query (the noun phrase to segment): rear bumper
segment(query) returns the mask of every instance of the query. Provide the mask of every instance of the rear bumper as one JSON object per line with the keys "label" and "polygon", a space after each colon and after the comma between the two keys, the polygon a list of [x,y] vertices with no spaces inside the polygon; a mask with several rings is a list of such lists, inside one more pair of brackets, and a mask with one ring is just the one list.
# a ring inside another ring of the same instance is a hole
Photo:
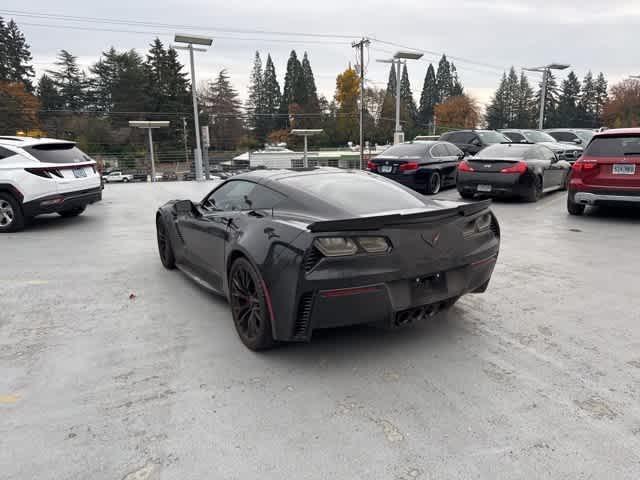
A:
{"label": "rear bumper", "polygon": [[[474,193],[491,196],[524,196],[528,194],[533,187],[533,177],[527,174],[509,173],[474,173],[458,172],[457,187],[458,191],[471,194]],[[491,192],[478,192],[478,185],[491,185],[492,189]]]}
{"label": "rear bumper", "polygon": [[581,191],[573,193],[573,202],[576,203],[588,205],[615,205],[626,204],[636,206],[640,206],[640,192],[636,192],[604,193],[599,193]]}
{"label": "rear bumper", "polygon": [[99,187],[85,190],[51,195],[27,202],[22,205],[24,216],[31,217],[42,214],[59,212],[79,207],[83,207],[89,204],[102,200],[102,188]]}

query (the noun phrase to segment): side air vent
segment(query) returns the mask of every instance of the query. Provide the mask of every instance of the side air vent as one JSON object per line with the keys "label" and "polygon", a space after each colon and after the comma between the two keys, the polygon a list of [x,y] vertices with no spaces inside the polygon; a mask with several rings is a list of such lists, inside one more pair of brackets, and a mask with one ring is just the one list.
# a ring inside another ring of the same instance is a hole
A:
{"label": "side air vent", "polygon": [[311,272],[324,256],[313,246],[307,253],[303,261],[303,268],[306,273]]}
{"label": "side air vent", "polygon": [[177,225],[176,223],[175,228],[176,234],[182,243],[184,243],[184,239],[181,231]]}
{"label": "side air vent", "polygon": [[298,310],[294,326],[293,339],[298,340],[302,340],[306,339],[308,335],[308,331],[312,309],[313,299],[313,293],[309,292],[302,295],[299,303]]}
{"label": "side air vent", "polygon": [[496,237],[500,237],[500,229],[498,224],[494,217],[493,219],[492,217],[490,228],[492,232]]}

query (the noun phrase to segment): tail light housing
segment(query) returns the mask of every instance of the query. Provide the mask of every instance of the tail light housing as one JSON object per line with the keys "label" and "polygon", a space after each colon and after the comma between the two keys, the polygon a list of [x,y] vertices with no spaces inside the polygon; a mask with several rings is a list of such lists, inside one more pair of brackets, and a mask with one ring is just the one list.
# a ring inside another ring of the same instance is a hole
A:
{"label": "tail light housing", "polygon": [[63,178],[63,176],[59,169],[52,168],[24,168],[27,172],[40,177],[50,179],[54,177]]}
{"label": "tail light housing", "polygon": [[399,166],[399,171],[404,172],[416,170],[420,167],[419,166],[418,162],[406,162],[408,163],[404,163]]}
{"label": "tail light housing", "polygon": [[514,165],[500,170],[501,173],[517,173],[522,174],[527,172],[528,168],[528,164],[524,161],[520,161]]}
{"label": "tail light housing", "polygon": [[471,165],[465,160],[463,161],[461,161],[458,165],[458,171],[463,172],[471,172],[475,171]]}
{"label": "tail light housing", "polygon": [[584,160],[580,159],[573,164],[572,169],[572,173],[580,174],[583,172],[596,172],[599,167],[599,163],[595,160]]}
{"label": "tail light housing", "polygon": [[372,172],[377,172],[377,166],[374,162],[369,160],[367,163],[367,169]]}

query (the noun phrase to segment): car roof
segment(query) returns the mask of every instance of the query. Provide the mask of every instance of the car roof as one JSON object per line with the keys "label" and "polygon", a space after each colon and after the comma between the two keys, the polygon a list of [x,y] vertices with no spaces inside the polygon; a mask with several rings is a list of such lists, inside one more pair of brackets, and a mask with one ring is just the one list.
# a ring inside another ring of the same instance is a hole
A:
{"label": "car roof", "polygon": [[627,135],[640,135],[640,128],[621,128],[617,129],[609,129],[602,132],[597,132],[594,136],[600,137],[604,136]]}
{"label": "car roof", "polygon": [[582,131],[593,132],[593,130],[588,128],[549,128],[542,131],[547,132],[569,132]]}
{"label": "car roof", "polygon": [[0,145],[7,145],[20,148],[33,146],[39,144],[62,143],[75,143],[75,142],[66,140],[62,140],[50,138],[36,138],[32,137],[12,136],[0,136]]}

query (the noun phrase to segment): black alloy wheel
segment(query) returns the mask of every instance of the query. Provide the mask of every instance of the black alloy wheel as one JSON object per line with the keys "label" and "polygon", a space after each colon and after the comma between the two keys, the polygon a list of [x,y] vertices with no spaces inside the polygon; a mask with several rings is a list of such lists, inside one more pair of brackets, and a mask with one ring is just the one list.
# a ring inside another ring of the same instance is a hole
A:
{"label": "black alloy wheel", "polygon": [[260,277],[252,265],[244,258],[239,258],[233,262],[229,276],[229,283],[230,301],[235,327],[241,340],[247,348],[256,351],[271,348],[275,343],[272,335],[270,313],[267,307],[265,294]]}
{"label": "black alloy wheel", "polygon": [[175,269],[175,258],[168,233],[163,221],[161,218],[157,218],[156,223],[157,236],[158,248],[161,261],[164,267],[168,269]]}
{"label": "black alloy wheel", "polygon": [[542,197],[543,193],[543,184],[542,179],[539,175],[535,175],[531,190],[527,195],[526,198],[527,201],[535,203]]}
{"label": "black alloy wheel", "polygon": [[441,186],[442,181],[440,173],[437,171],[433,171],[430,175],[427,182],[426,189],[426,193],[432,195],[439,193]]}

